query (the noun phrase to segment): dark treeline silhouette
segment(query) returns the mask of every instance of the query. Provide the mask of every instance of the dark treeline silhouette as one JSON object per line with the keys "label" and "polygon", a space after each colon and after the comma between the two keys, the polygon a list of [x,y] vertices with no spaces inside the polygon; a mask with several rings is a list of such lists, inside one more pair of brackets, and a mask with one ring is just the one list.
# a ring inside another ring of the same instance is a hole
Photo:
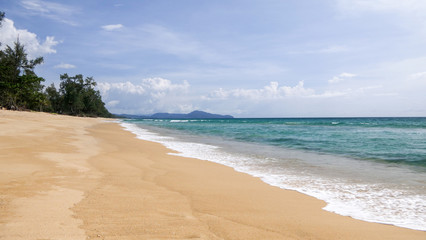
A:
{"label": "dark treeline silhouette", "polygon": [[[47,88],[42,84],[45,80],[35,74],[34,68],[43,62],[42,56],[32,60],[28,59],[24,46],[20,43],[18,38],[13,47],[7,45],[5,49],[0,51],[0,107],[15,110],[30,110],[52,112],[80,116],[93,116],[110,117],[112,116],[105,107],[100,95],[99,91],[95,90],[96,83],[92,77],[84,77],[80,74],[72,77],[67,74],[60,75],[61,82],[58,91],[53,84]],[[5,15],[4,12],[0,12],[0,26]]]}

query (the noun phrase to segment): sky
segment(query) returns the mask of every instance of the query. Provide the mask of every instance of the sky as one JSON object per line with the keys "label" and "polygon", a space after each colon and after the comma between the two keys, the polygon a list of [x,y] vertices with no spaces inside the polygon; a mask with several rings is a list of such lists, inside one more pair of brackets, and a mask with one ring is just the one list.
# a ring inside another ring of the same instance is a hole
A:
{"label": "sky", "polygon": [[18,0],[0,0],[0,11],[7,13],[0,30],[1,48],[12,44],[18,38],[25,45],[29,58],[44,57],[44,63],[36,68],[36,73],[45,79],[45,85],[55,84],[58,88],[60,74],[82,74],[86,77],[93,77],[109,111],[118,114],[150,114],[158,112],[185,113],[198,110],[241,117],[329,117],[426,116],[426,13],[426,0],[250,0],[126,0],[76,0],[72,1]]}

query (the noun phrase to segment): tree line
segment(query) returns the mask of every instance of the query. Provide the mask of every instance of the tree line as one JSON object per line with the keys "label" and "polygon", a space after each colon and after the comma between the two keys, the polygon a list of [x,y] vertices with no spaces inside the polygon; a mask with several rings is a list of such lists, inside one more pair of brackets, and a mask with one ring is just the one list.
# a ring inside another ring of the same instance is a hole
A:
{"label": "tree line", "polygon": [[[35,59],[28,59],[24,46],[17,40],[13,46],[6,46],[4,50],[0,50],[0,107],[15,110],[29,110],[51,112],[79,116],[90,116],[111,117],[112,115],[106,108],[99,91],[95,90],[96,82],[92,77],[84,77],[80,74],[73,76],[69,76],[65,74],[60,75],[60,84],[57,90],[54,84],[46,87],[41,83],[45,81],[45,79],[36,75],[34,71],[35,67],[43,62],[43,57],[39,57]],[[0,12],[0,26],[5,15],[4,12]]]}

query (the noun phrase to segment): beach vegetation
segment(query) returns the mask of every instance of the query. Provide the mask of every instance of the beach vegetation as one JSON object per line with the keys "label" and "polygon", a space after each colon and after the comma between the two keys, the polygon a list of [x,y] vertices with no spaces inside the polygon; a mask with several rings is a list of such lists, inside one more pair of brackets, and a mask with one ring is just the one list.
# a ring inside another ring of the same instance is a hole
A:
{"label": "beach vegetation", "polygon": [[0,26],[1,26],[3,19],[5,15],[5,13],[0,11]]}
{"label": "beach vegetation", "polygon": [[20,44],[19,39],[15,42],[13,48],[7,45],[5,49],[0,51],[0,105],[9,109],[21,109],[42,110],[47,103],[43,91],[44,86],[41,83],[45,80],[42,78],[37,76],[34,72],[35,67],[43,62],[43,58],[39,57],[35,59],[29,60],[25,51],[24,45]]}
{"label": "beach vegetation", "polygon": [[[96,83],[93,77],[89,77],[83,78],[83,75],[79,74],[72,77],[67,74],[60,75],[60,88],[57,90],[54,84],[46,88],[42,83],[45,79],[36,75],[34,71],[35,67],[43,63],[43,57],[38,57],[34,59],[28,59],[28,55],[23,44],[21,44],[18,38],[12,47],[8,45],[2,50],[0,50],[0,107],[13,110],[29,110],[42,111],[79,116],[92,116],[111,117],[112,115],[105,107],[105,105],[101,98],[100,92],[95,89]],[[6,13],[0,11],[0,27]]]}
{"label": "beach vegetation", "polygon": [[80,74],[74,76],[70,76],[67,74],[60,75],[61,82],[58,91],[53,84],[46,89],[47,98],[49,102],[50,111],[60,113],[79,116],[93,116],[110,117],[112,116],[105,107],[105,103],[103,102],[99,91],[95,89],[96,83],[93,77],[87,77],[85,78]]}
{"label": "beach vegetation", "polygon": [[47,108],[46,111],[54,113],[59,113],[59,112],[61,108],[61,99],[59,93],[56,88],[54,84],[53,83],[45,89],[46,97],[49,103]]}

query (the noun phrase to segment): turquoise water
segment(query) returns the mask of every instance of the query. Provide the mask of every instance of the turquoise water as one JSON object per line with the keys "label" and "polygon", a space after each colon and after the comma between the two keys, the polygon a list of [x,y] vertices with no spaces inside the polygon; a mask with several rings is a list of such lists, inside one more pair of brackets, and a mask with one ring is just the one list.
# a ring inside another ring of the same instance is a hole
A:
{"label": "turquoise water", "polygon": [[343,155],[366,160],[381,160],[389,162],[418,165],[426,168],[426,118],[347,118],[325,119],[241,119],[207,120],[142,120],[143,124],[183,131],[197,135],[206,135],[219,136],[227,139],[239,141],[319,152]]}
{"label": "turquoise water", "polygon": [[129,130],[137,134],[139,138],[159,142],[170,148],[180,152],[179,155],[212,161],[232,167],[238,171],[249,173],[272,185],[287,189],[292,189],[325,200],[328,204],[325,209],[332,212],[368,221],[385,223],[420,230],[426,230],[426,118],[320,118],[294,119],[234,119],[182,120],[150,119],[124,120],[123,125]]}

